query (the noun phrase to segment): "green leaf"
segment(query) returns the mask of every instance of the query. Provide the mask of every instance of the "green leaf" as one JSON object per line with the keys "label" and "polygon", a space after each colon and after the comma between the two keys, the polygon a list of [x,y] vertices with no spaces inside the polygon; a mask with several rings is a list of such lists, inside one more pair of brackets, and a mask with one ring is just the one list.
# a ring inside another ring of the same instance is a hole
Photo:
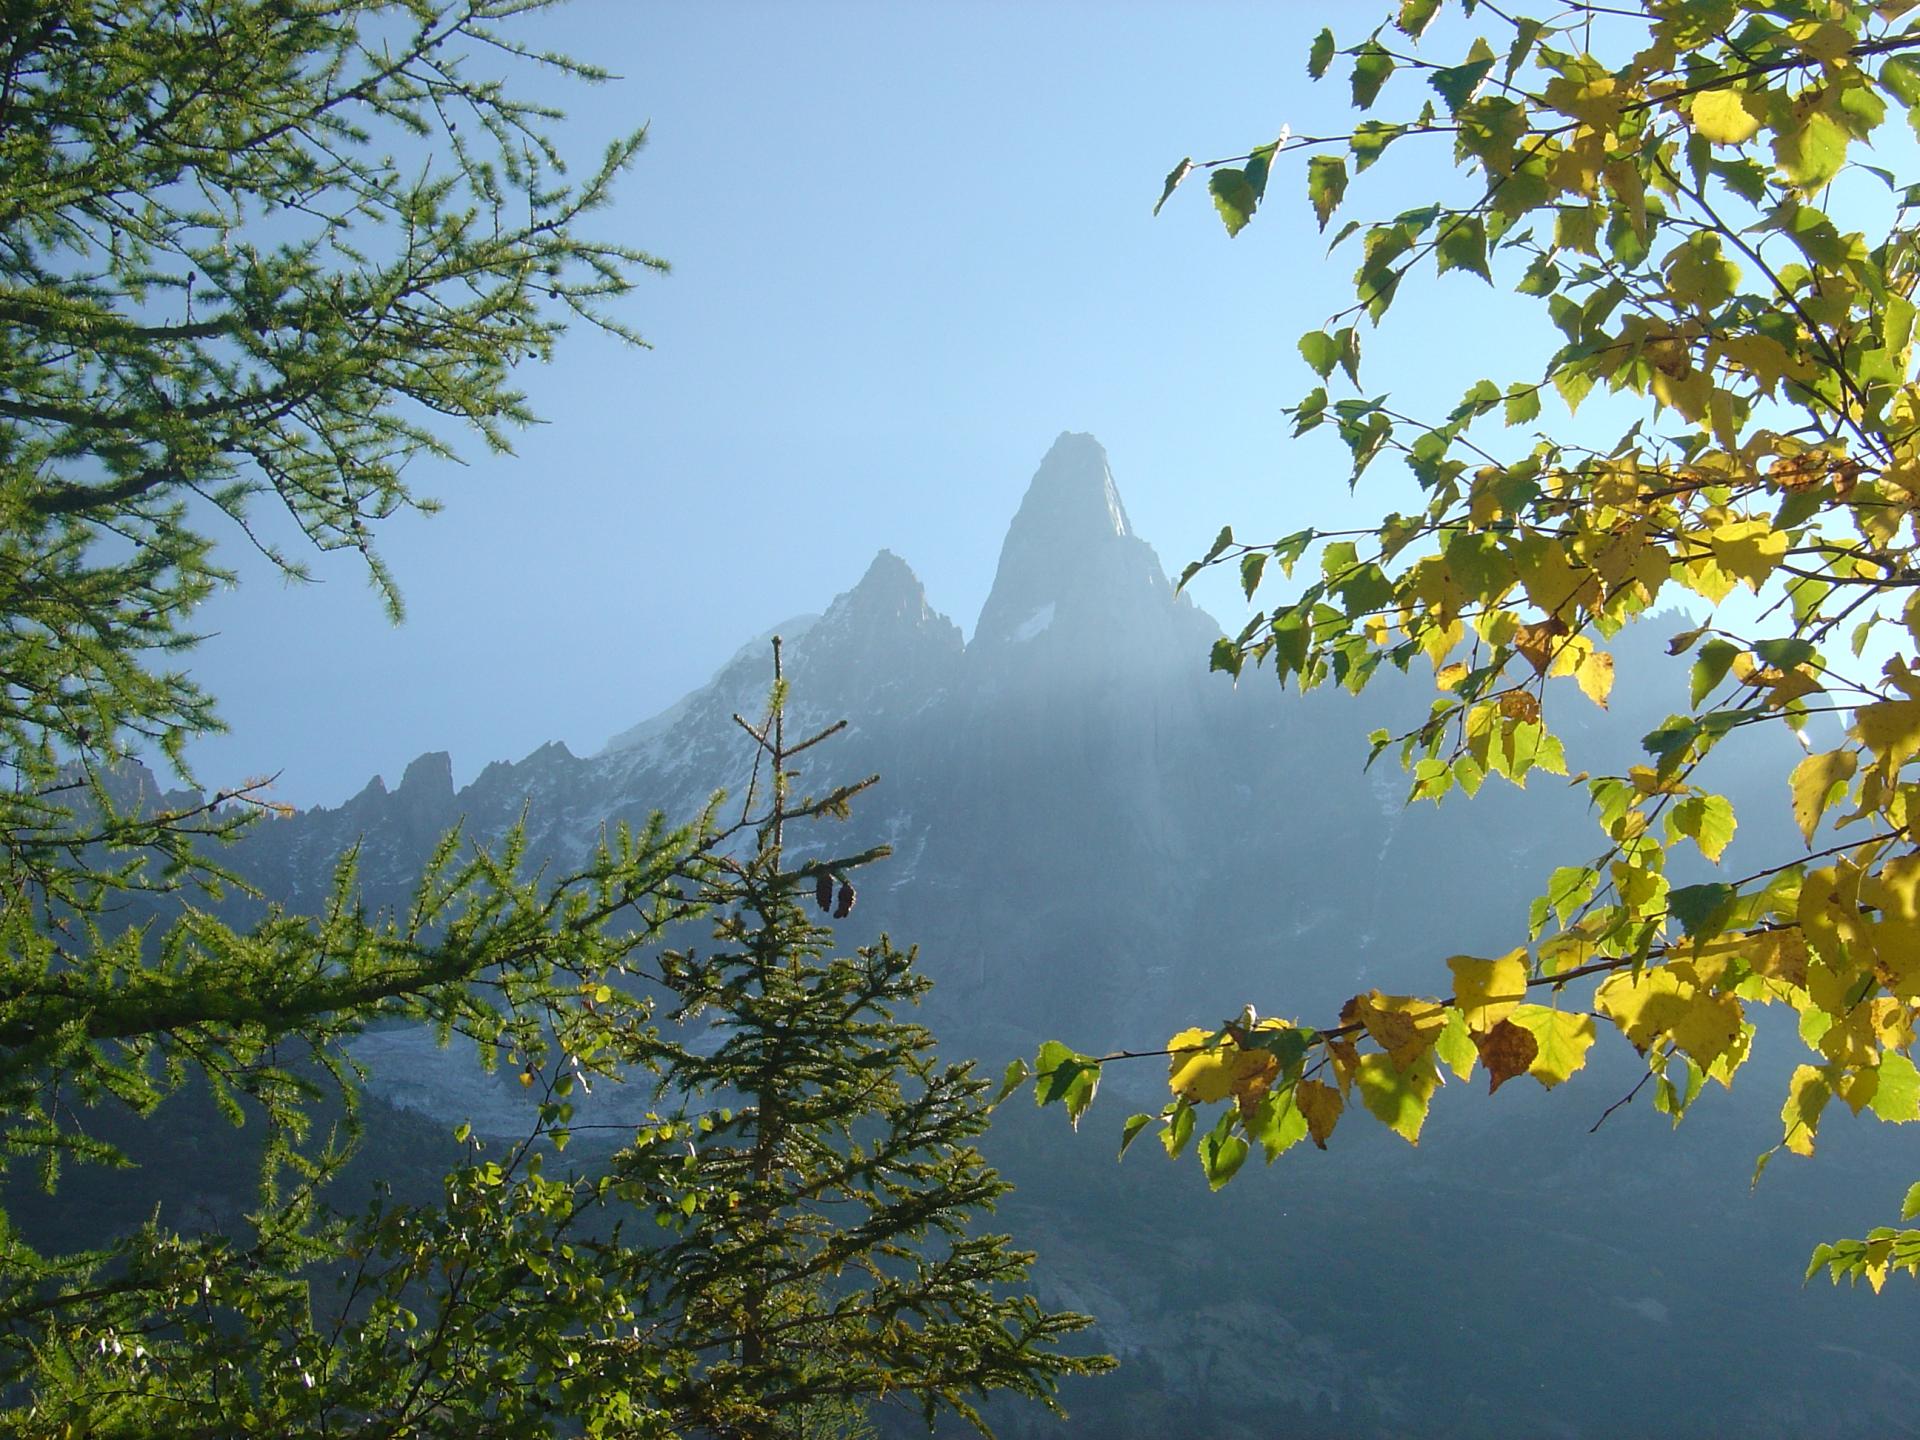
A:
{"label": "green leaf", "polygon": [[1170,1158],[1177,1158],[1184,1150],[1194,1130],[1194,1108],[1189,1102],[1182,1100],[1176,1103],[1160,1136],[1163,1147]]}
{"label": "green leaf", "polygon": [[1540,255],[1532,262],[1515,287],[1516,293],[1538,298],[1551,294],[1561,282],[1563,272],[1545,255]]}
{"label": "green leaf", "polygon": [[1157,217],[1167,200],[1178,186],[1188,177],[1194,167],[1191,157],[1184,157],[1168,174],[1165,180],[1162,194],[1153,208],[1153,215]]}
{"label": "green leaf", "polygon": [[1122,1135],[1118,1155],[1122,1159],[1138,1134],[1155,1118],[1147,1113],[1136,1113],[1128,1118],[1122,1127]]}
{"label": "green leaf", "polygon": [[1460,1010],[1456,1007],[1448,1007],[1445,1024],[1435,1043],[1434,1052],[1439,1061],[1447,1066],[1462,1081],[1470,1080],[1478,1057],[1478,1052],[1472,1041],[1470,1030]]}
{"label": "green leaf", "polygon": [[1878,77],[1880,84],[1903,105],[1913,107],[1920,104],[1920,65],[1907,55],[1893,54],[1884,58]]}
{"label": "green leaf", "polygon": [[1911,1220],[1920,1215],[1920,1182],[1915,1182],[1908,1190],[1902,1204],[1899,1218],[1903,1222]]}
{"label": "green leaf", "polygon": [[1723,639],[1713,638],[1702,645],[1691,671],[1691,703],[1696,709],[1726,676],[1734,660],[1742,652],[1739,647]]}
{"label": "green leaf", "polygon": [[1380,1121],[1412,1144],[1417,1144],[1438,1078],[1433,1067],[1433,1058],[1430,1051],[1423,1054],[1404,1072],[1383,1052],[1362,1055],[1355,1081],[1365,1107]]}
{"label": "green leaf", "polygon": [[1002,1082],[989,1104],[990,1109],[999,1105],[1023,1083],[1031,1073],[1024,1059],[1016,1058],[1007,1065]]}
{"label": "green leaf", "polygon": [[1496,61],[1483,40],[1476,42],[1475,49],[1486,53],[1461,65],[1434,71],[1429,77],[1429,83],[1447,105],[1450,114],[1457,114],[1471,99],[1490,73]]}
{"label": "green leaf", "polygon": [[1353,326],[1347,326],[1336,332],[1334,337],[1339,347],[1339,359],[1341,367],[1351,383],[1358,387],[1358,370],[1360,359],[1360,346],[1358,329]]}
{"label": "green leaf", "polygon": [[1245,596],[1250,599],[1260,583],[1261,576],[1268,557],[1267,552],[1259,550],[1252,550],[1243,555],[1240,567],[1242,585]]}
{"label": "green leaf", "polygon": [[1796,186],[1807,191],[1818,189],[1834,177],[1845,162],[1850,137],[1845,129],[1823,110],[1809,112],[1800,128],[1780,130],[1773,143],[1775,160],[1783,174]]}
{"label": "green leaf", "polygon": [[1540,388],[1536,386],[1515,384],[1508,392],[1504,406],[1504,418],[1507,426],[1526,424],[1538,417],[1541,412]]}
{"label": "green leaf", "polygon": [[1459,268],[1469,271],[1492,283],[1486,255],[1487,244],[1484,224],[1478,216],[1455,216],[1442,221],[1435,247],[1438,274]]}
{"label": "green leaf", "polygon": [[1882,1056],[1877,1072],[1878,1078],[1869,1104],[1875,1115],[1883,1121],[1906,1124],[1920,1118],[1920,1075],[1911,1059],[1897,1052],[1889,1051]]}
{"label": "green leaf", "polygon": [[1241,647],[1230,638],[1222,637],[1215,641],[1210,655],[1209,672],[1225,672],[1237,678],[1241,673],[1245,658]]}
{"label": "green leaf", "polygon": [[1322,232],[1343,199],[1348,183],[1348,176],[1344,159],[1338,156],[1318,155],[1309,160],[1307,168],[1308,194]]}
{"label": "green leaf", "polygon": [[1257,204],[1264,199],[1272,157],[1276,153],[1280,142],[1270,145],[1257,147],[1249,156],[1244,165],[1243,174]]}
{"label": "green leaf", "polygon": [[1323,28],[1314,39],[1310,49],[1307,71],[1311,79],[1318,81],[1325,75],[1335,52],[1335,39],[1330,29]]}
{"label": "green leaf", "polygon": [[1734,834],[1737,824],[1733,807],[1725,797],[1714,794],[1687,797],[1669,811],[1671,828],[1678,834],[1693,839],[1703,855],[1717,863]]}
{"label": "green leaf", "polygon": [[1688,936],[1711,938],[1723,928],[1727,913],[1737,893],[1733,886],[1721,882],[1682,887],[1671,891],[1667,898],[1669,913],[1678,920]]}
{"label": "green leaf", "polygon": [[1568,866],[1555,869],[1551,874],[1544,897],[1562,927],[1566,927],[1583,906],[1591,899],[1598,882],[1598,873],[1591,866]]}
{"label": "green leaf", "polygon": [[1310,331],[1300,337],[1297,348],[1310,367],[1323,379],[1329,378],[1339,361],[1339,347],[1334,337],[1323,331]]}
{"label": "green leaf", "polygon": [[1229,1131],[1235,1112],[1230,1108],[1222,1113],[1219,1121],[1200,1143],[1197,1153],[1211,1190],[1217,1191],[1225,1185],[1242,1166],[1250,1151],[1247,1141]]}
{"label": "green leaf", "polygon": [[1267,1026],[1250,1031],[1241,1043],[1241,1048],[1248,1050],[1262,1050],[1275,1056],[1282,1076],[1288,1075],[1297,1070],[1304,1056],[1316,1039],[1316,1032],[1307,1028],[1291,1026],[1276,1027]]}
{"label": "green leaf", "polygon": [[1075,1127],[1092,1102],[1099,1084],[1100,1066],[1091,1057],[1073,1051],[1059,1041],[1049,1041],[1040,1046],[1034,1066],[1036,1082],[1036,1104],[1043,1107],[1056,1102],[1064,1103],[1071,1124]]}
{"label": "green leaf", "polygon": [[1375,120],[1368,120],[1355,127],[1349,141],[1349,149],[1355,160],[1356,173],[1363,172],[1373,164],[1390,144],[1406,133],[1405,127]]}
{"label": "green leaf", "polygon": [[1440,8],[1441,0],[1402,0],[1395,24],[1403,33],[1416,40],[1420,38]]}
{"label": "green leaf", "polygon": [[1230,167],[1214,169],[1209,179],[1209,191],[1230,237],[1237,236],[1250,220],[1258,204],[1258,198],[1244,171]]}
{"label": "green leaf", "polygon": [[1371,108],[1382,87],[1395,68],[1395,63],[1390,54],[1375,42],[1370,41],[1357,52],[1351,79],[1353,105],[1363,110]]}
{"label": "green leaf", "polygon": [[1247,1128],[1250,1138],[1262,1147],[1266,1161],[1270,1164],[1281,1154],[1308,1136],[1307,1120],[1294,1100],[1294,1091],[1290,1086],[1281,1092],[1269,1094],[1263,1098]]}
{"label": "green leaf", "polygon": [[1675,301],[1704,310],[1716,309],[1737,291],[1741,273],[1738,267],[1723,256],[1718,237],[1708,232],[1697,232],[1668,255],[1665,271],[1669,289]]}

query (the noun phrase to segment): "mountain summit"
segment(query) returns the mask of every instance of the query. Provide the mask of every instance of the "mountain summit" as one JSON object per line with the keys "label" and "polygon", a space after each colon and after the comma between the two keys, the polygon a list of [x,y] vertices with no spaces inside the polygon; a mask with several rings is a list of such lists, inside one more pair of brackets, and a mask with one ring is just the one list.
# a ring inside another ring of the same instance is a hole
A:
{"label": "mountain summit", "polygon": [[1154,550],[1132,530],[1103,447],[1091,435],[1069,432],[1059,436],[1036,472],[1005,538],[993,587],[981,612],[969,656],[982,674],[1039,668],[1064,683],[1079,684],[1129,670],[1191,669],[1220,631],[1215,623],[1174,591]]}

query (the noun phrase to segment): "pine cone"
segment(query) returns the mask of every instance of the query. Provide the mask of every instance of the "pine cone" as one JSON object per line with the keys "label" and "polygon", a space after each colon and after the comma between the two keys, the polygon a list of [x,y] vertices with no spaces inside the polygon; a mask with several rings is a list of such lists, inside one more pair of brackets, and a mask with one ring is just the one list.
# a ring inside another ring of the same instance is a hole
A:
{"label": "pine cone", "polygon": [[823,914],[829,912],[833,903],[833,879],[829,873],[822,871],[816,876],[815,896],[817,907]]}
{"label": "pine cone", "polygon": [[838,897],[838,902],[833,911],[834,918],[843,919],[849,914],[854,906],[856,897],[854,889],[849,882],[841,881]]}

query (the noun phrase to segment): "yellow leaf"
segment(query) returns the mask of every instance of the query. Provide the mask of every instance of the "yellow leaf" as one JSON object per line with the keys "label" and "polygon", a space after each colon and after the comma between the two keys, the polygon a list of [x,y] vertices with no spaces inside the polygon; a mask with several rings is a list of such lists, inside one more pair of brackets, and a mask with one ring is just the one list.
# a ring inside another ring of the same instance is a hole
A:
{"label": "yellow leaf", "polygon": [[1356,1079],[1363,1103],[1373,1115],[1412,1144],[1417,1143],[1438,1078],[1430,1054],[1423,1054],[1411,1068],[1401,1069],[1387,1056],[1375,1053],[1361,1057]]}
{"label": "yellow leaf", "polygon": [[1740,1035],[1741,1009],[1733,997],[1696,993],[1670,1029],[1674,1044],[1704,1066],[1710,1066],[1737,1042]]}
{"label": "yellow leaf", "polygon": [[1625,972],[1612,976],[1595,991],[1594,1008],[1614,1021],[1640,1049],[1646,1050],[1662,1035],[1704,1067],[1712,1064],[1734,1041],[1740,1031],[1741,1013],[1738,1001],[1730,996],[1714,996],[1687,982],[1666,967],[1652,967],[1637,976]]}
{"label": "yellow leaf", "polygon": [[1614,681],[1614,657],[1609,653],[1595,650],[1586,656],[1575,671],[1576,680],[1583,693],[1596,704],[1605,709]]}
{"label": "yellow leaf", "polygon": [[1780,709],[1805,696],[1825,690],[1823,683],[1809,668],[1803,665],[1783,672],[1770,666],[1758,673],[1749,683],[1766,687],[1769,692],[1765,703],[1769,709]]}
{"label": "yellow leaf", "polygon": [[1920,748],[1920,699],[1881,702],[1864,706],[1855,712],[1855,722],[1849,733],[1861,740],[1890,771],[1896,770]]}
{"label": "yellow leaf", "polygon": [[1811,374],[1810,367],[1773,338],[1755,333],[1748,333],[1729,337],[1716,343],[1716,353],[1727,363],[1750,374],[1763,391],[1771,394],[1783,378],[1807,379]]}
{"label": "yellow leaf", "polygon": [[1756,933],[1752,938],[1754,947],[1748,954],[1749,965],[1755,973],[1790,987],[1804,988],[1807,982],[1808,950],[1804,937],[1796,927]]}
{"label": "yellow leaf", "polygon": [[1402,996],[1387,996],[1376,990],[1364,996],[1355,996],[1342,1011],[1342,1023],[1360,1022],[1374,1041],[1403,1069],[1433,1047],[1445,1025],[1445,1008],[1436,1000]]}
{"label": "yellow leaf", "polygon": [[1748,1058],[1755,1029],[1752,1025],[1742,1022],[1731,1043],[1706,1069],[1707,1078],[1717,1081],[1726,1089],[1732,1088],[1734,1074]]}
{"label": "yellow leaf", "polygon": [[1739,144],[1751,139],[1760,127],[1764,96],[1752,97],[1759,103],[1749,110],[1749,96],[1726,88],[1705,91],[1694,97],[1689,116],[1697,133],[1715,144]]}
{"label": "yellow leaf", "polygon": [[1229,1039],[1210,1049],[1206,1045],[1212,1033],[1195,1027],[1171,1037],[1167,1047],[1172,1053],[1168,1085],[1174,1095],[1196,1104],[1215,1103],[1248,1088],[1271,1080],[1278,1067],[1277,1057],[1265,1050],[1243,1050]]}
{"label": "yellow leaf", "polygon": [[1743,582],[1757,592],[1785,556],[1788,542],[1786,533],[1776,530],[1767,520],[1732,521],[1718,526],[1707,537],[1717,565],[1726,575]]}
{"label": "yellow leaf", "polygon": [[1536,1040],[1537,1052],[1528,1070],[1545,1088],[1551,1089],[1585,1066],[1587,1052],[1597,1036],[1593,1017],[1536,1005],[1520,1005],[1509,1017],[1512,1023],[1531,1032]]}
{"label": "yellow leaf", "polygon": [[1304,1079],[1296,1085],[1294,1091],[1295,1104],[1306,1120],[1310,1137],[1318,1148],[1325,1150],[1327,1140],[1333,1132],[1343,1110],[1344,1104],[1340,1091],[1321,1082]]}
{"label": "yellow leaf", "polygon": [[1498,959],[1489,960],[1466,956],[1451,957],[1447,962],[1454,978],[1454,995],[1469,1031],[1486,1031],[1513,1012],[1525,995],[1529,972],[1526,949],[1522,947]]}
{"label": "yellow leaf", "polygon": [[1713,604],[1719,604],[1734,588],[1736,581],[1721,568],[1711,556],[1696,556],[1687,559],[1680,571],[1681,583]]}
{"label": "yellow leaf", "polygon": [[1841,795],[1857,769],[1857,755],[1851,748],[1810,755],[1796,766],[1790,778],[1794,818],[1808,846],[1823,814],[1837,797],[1836,786]]}
{"label": "yellow leaf", "polygon": [[1807,20],[1789,26],[1787,33],[1801,51],[1816,60],[1831,63],[1848,54],[1856,42],[1856,37],[1844,25],[1831,21],[1822,22]]}
{"label": "yellow leaf", "polygon": [[1832,1093],[1828,1079],[1821,1071],[1811,1066],[1803,1065],[1797,1068],[1790,1082],[1788,1097],[1782,1109],[1783,1143],[1791,1153],[1805,1157],[1812,1156],[1821,1114]]}

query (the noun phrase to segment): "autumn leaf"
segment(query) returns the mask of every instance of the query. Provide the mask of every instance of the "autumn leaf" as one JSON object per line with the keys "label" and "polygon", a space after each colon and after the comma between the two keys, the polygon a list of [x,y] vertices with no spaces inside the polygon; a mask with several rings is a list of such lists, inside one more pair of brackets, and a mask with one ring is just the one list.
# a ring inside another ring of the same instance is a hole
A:
{"label": "autumn leaf", "polygon": [[1432,1094],[1438,1083],[1430,1054],[1424,1054],[1411,1068],[1403,1069],[1384,1054],[1368,1054],[1361,1057],[1355,1083],[1365,1107],[1378,1119],[1410,1143],[1417,1144]]}
{"label": "autumn leaf", "polygon": [[1532,1031],[1506,1019],[1502,1019],[1489,1030],[1473,1032],[1472,1038],[1480,1060],[1487,1070],[1489,1078],[1489,1093],[1493,1093],[1508,1080],[1529,1070],[1538,1055],[1538,1042]]}
{"label": "autumn leaf", "polygon": [[1716,564],[1724,574],[1745,584],[1756,593],[1785,557],[1788,537],[1764,520],[1726,522],[1709,533],[1708,540]]}
{"label": "autumn leaf", "polygon": [[1343,1023],[1359,1020],[1374,1041],[1402,1068],[1410,1066],[1433,1046],[1445,1024],[1445,1009],[1438,1001],[1414,997],[1385,995],[1376,990],[1354,998],[1342,1012]]}
{"label": "autumn leaf", "polygon": [[1227,1038],[1212,1046],[1208,1042],[1214,1033],[1195,1028],[1171,1036],[1166,1048],[1170,1051],[1169,1088],[1174,1095],[1196,1104],[1215,1103],[1257,1085],[1263,1090],[1278,1069],[1278,1059],[1267,1050],[1243,1049]]}
{"label": "autumn leaf", "polygon": [[1802,1065],[1795,1070],[1789,1085],[1788,1097],[1782,1109],[1783,1143],[1791,1153],[1805,1157],[1813,1155],[1821,1115],[1832,1093],[1828,1078],[1813,1066]]}
{"label": "autumn leaf", "polygon": [[1453,975],[1455,999],[1467,1028],[1473,1031],[1489,1030],[1509,1015],[1525,996],[1529,973],[1526,949],[1522,947],[1498,959],[1487,960],[1466,956],[1453,956],[1446,962]]}
{"label": "autumn leaf", "polygon": [[1610,653],[1594,650],[1583,657],[1574,672],[1579,688],[1596,705],[1605,708],[1614,685],[1615,671],[1614,657]]}
{"label": "autumn leaf", "polygon": [[1864,743],[1889,771],[1898,770],[1905,761],[1920,750],[1920,698],[1880,702],[1864,706],[1855,712],[1854,723],[1849,732]]}
{"label": "autumn leaf", "polygon": [[1709,89],[1695,96],[1688,112],[1695,131],[1715,144],[1737,145],[1751,139],[1760,129],[1764,112],[1764,98],[1729,89]]}
{"label": "autumn leaf", "polygon": [[1534,1005],[1521,1005],[1509,1017],[1511,1023],[1532,1033],[1537,1053],[1527,1069],[1548,1090],[1561,1083],[1584,1066],[1587,1053],[1596,1038],[1596,1026],[1591,1016]]}
{"label": "autumn leaf", "polygon": [[1739,1004],[1732,997],[1712,995],[1678,977],[1668,967],[1651,967],[1637,976],[1626,972],[1613,975],[1595,991],[1595,1009],[1612,1020],[1643,1051],[1663,1036],[1705,1067],[1732,1045],[1741,1024]]}
{"label": "autumn leaf", "polygon": [[[1316,388],[1293,411],[1297,432],[1335,427],[1361,474],[1382,455],[1400,457],[1424,496],[1411,512],[1323,539],[1331,570],[1300,596],[1219,647],[1233,676],[1271,660],[1284,683],[1353,689],[1424,660],[1436,679],[1425,716],[1372,738],[1372,759],[1397,756],[1421,799],[1469,798],[1487,782],[1584,771],[1604,754],[1547,681],[1571,677],[1590,702],[1620,710],[1651,695],[1651,681],[1616,666],[1612,638],[1683,586],[1694,618],[1670,650],[1691,666],[1684,707],[1645,733],[1645,758],[1581,775],[1605,848],[1552,856],[1520,950],[1499,961],[1455,956],[1448,1004],[1373,993],[1353,999],[1324,1042],[1333,1087],[1412,1139],[1426,1110],[1417,1076],[1488,1069],[1490,1087],[1527,1072],[1552,1089],[1583,1067],[1605,1019],[1648,1057],[1656,1107],[1678,1119],[1708,1081],[1730,1086],[1754,1049],[1753,1005],[1785,1005],[1817,1062],[1794,1076],[1778,1150],[1810,1154],[1821,1107],[1832,1098],[1899,1122],[1920,1117],[1920,1075],[1910,1058],[1920,1000],[1920,785],[1909,772],[1920,753],[1920,329],[1904,231],[1828,184],[1857,172],[1902,199],[1920,191],[1891,129],[1920,128],[1920,64],[1893,43],[1900,15],[1856,2],[1767,13],[1685,3],[1625,8],[1604,55],[1579,27],[1517,18],[1505,61],[1471,32],[1449,47],[1433,0],[1407,0],[1403,28],[1427,36],[1418,58],[1373,35],[1347,50],[1355,104],[1382,111],[1310,163],[1308,196],[1322,226],[1389,143],[1471,172],[1486,201],[1465,209],[1448,194],[1340,232],[1364,247],[1351,296],[1301,348],[1322,381],[1349,366],[1338,338],[1361,312],[1381,324],[1396,291],[1466,268],[1537,306],[1552,338],[1515,352],[1438,416]],[[1774,827],[1712,790],[1714,767],[1780,754],[1746,740],[1781,724],[1810,752],[1776,761],[1805,850],[1833,841],[1818,859],[1766,853]],[[1885,1236],[1830,1249],[1828,1266],[1877,1284],[1903,1261]],[[1543,400],[1577,409],[1596,391],[1640,402],[1613,435],[1568,427]],[[1874,688],[1830,646],[1886,662]],[[1550,1007],[1524,1001],[1534,975],[1559,985]],[[1385,82],[1419,66],[1430,94],[1386,113],[1422,87]],[[1313,62],[1329,74],[1339,47],[1325,34]],[[1728,873],[1704,880],[1684,848]]]}
{"label": "autumn leaf", "polygon": [[1857,768],[1857,756],[1853,750],[1844,748],[1808,756],[1795,767],[1790,777],[1794,818],[1808,847],[1824,813],[1845,791]]}
{"label": "autumn leaf", "polygon": [[1319,1081],[1302,1080],[1294,1088],[1294,1101],[1306,1122],[1309,1135],[1315,1145],[1324,1151],[1345,1106],[1340,1091]]}
{"label": "autumn leaf", "polygon": [[1544,621],[1526,624],[1514,630],[1513,647],[1530,663],[1537,674],[1544,674],[1552,662],[1559,640],[1568,633],[1568,626],[1556,616]]}

